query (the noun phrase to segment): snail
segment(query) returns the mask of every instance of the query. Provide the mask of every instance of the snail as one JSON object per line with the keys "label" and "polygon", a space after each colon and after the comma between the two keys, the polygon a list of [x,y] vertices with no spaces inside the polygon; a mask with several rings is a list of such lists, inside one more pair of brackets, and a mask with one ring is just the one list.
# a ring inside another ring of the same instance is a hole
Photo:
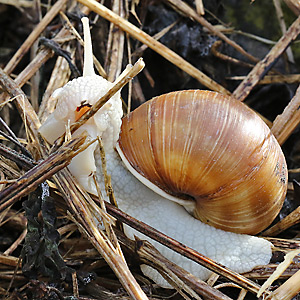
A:
{"label": "snail", "polygon": [[[107,165],[119,208],[125,212],[237,272],[248,272],[258,265],[268,264],[272,254],[272,244],[264,239],[249,235],[259,233],[272,222],[280,209],[287,189],[287,169],[284,157],[280,147],[268,128],[252,110],[240,102],[214,92],[206,91],[192,90],[171,93],[157,97],[147,102],[121,120],[122,116],[122,104],[119,93],[112,97],[90,120],[73,134],[85,130],[92,139],[98,136],[102,139],[106,155]],[[110,89],[113,84],[94,73],[90,35],[87,18],[83,18],[85,47],[84,68],[84,75],[69,82],[63,87],[54,92],[51,100],[58,100],[56,108],[40,129],[40,133],[51,143],[63,133],[68,122],[74,122],[82,110],[86,110]],[[71,172],[85,189],[93,194],[97,194],[91,173],[96,172],[100,187],[104,186],[102,175],[100,158],[94,144],[73,159],[69,167]],[[154,241],[150,240],[157,249],[170,260],[202,279],[207,279],[211,272]],[[142,265],[142,271],[162,287],[170,287],[158,272],[150,267]],[[136,236],[142,239],[150,239],[129,227],[125,226],[125,234],[132,239]]]}

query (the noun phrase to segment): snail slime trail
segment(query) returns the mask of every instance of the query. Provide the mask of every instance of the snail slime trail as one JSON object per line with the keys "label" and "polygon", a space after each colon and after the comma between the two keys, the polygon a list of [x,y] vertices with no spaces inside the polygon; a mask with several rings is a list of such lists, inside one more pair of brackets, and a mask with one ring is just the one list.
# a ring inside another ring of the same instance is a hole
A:
{"label": "snail slime trail", "polygon": [[[258,233],[270,224],[277,214],[282,204],[287,188],[287,180],[283,182],[282,177],[288,178],[285,160],[280,147],[268,128],[254,112],[243,104],[226,96],[214,92],[194,90],[169,93],[155,98],[145,103],[123,119],[122,104],[120,93],[115,94],[98,112],[73,134],[76,135],[83,131],[87,132],[90,140],[100,136],[105,149],[107,164],[118,207],[126,213],[237,272],[246,272],[252,270],[255,266],[268,264],[272,254],[272,244],[264,239],[249,235]],[[85,41],[84,76],[73,80],[53,93],[52,97],[58,100],[56,110],[49,117],[40,129],[41,134],[51,143],[63,133],[68,122],[73,123],[81,112],[82,103],[92,105],[114,85],[94,73],[92,61],[92,49],[87,22],[84,22]],[[98,195],[91,173],[96,173],[100,188],[105,191],[99,154],[94,143],[72,160],[69,169],[80,185],[89,192]],[[150,241],[166,258],[205,281],[212,272],[204,268],[125,225],[125,234],[132,239],[136,236]],[[141,266],[143,273],[163,287],[171,287],[157,271],[147,265]],[[189,195],[184,200],[175,195]],[[202,222],[208,222],[211,226]]]}

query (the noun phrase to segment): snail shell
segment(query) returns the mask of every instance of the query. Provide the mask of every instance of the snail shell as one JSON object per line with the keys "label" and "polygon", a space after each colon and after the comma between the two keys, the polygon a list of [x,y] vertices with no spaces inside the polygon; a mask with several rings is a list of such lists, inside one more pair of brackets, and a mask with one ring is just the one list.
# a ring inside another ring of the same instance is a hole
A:
{"label": "snail shell", "polygon": [[133,171],[134,175],[146,183],[151,188],[176,201],[186,203],[187,208],[201,221],[221,229],[240,233],[255,234],[263,230],[274,220],[280,209],[285,197],[287,186],[287,169],[284,156],[279,145],[269,129],[256,113],[242,103],[229,97],[211,91],[190,90],[170,93],[154,98],[142,105],[123,119],[118,147],[119,153]]}

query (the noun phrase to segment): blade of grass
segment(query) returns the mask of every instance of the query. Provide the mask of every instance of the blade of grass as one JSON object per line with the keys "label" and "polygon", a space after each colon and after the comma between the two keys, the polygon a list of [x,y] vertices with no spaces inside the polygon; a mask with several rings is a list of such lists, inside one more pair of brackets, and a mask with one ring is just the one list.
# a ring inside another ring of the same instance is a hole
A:
{"label": "blade of grass", "polygon": [[94,0],[77,0],[82,4],[88,7],[95,12],[104,18],[113,23],[131,36],[145,44],[150,48],[181,69],[191,76],[198,80],[202,84],[208,88],[225,94],[229,94],[231,93],[222,86],[214,81],[202,72],[189,63],[180,56],[173,51],[144,32],[123,18],[119,16],[103,5],[99,3]]}

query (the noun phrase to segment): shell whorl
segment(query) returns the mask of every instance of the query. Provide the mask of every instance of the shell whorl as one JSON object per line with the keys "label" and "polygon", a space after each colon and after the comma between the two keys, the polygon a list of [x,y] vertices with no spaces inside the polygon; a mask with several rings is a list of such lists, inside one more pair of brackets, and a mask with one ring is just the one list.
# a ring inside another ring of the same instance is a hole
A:
{"label": "shell whorl", "polygon": [[141,106],[123,119],[119,143],[119,147],[130,164],[136,171],[170,195],[189,201],[195,200],[195,207],[193,214],[202,221],[225,230],[241,233],[255,234],[267,227],[278,214],[285,196],[287,185],[287,170],[285,160],[280,147],[268,128],[264,123],[252,110],[242,103],[214,92],[194,90],[169,93],[155,98]]}

